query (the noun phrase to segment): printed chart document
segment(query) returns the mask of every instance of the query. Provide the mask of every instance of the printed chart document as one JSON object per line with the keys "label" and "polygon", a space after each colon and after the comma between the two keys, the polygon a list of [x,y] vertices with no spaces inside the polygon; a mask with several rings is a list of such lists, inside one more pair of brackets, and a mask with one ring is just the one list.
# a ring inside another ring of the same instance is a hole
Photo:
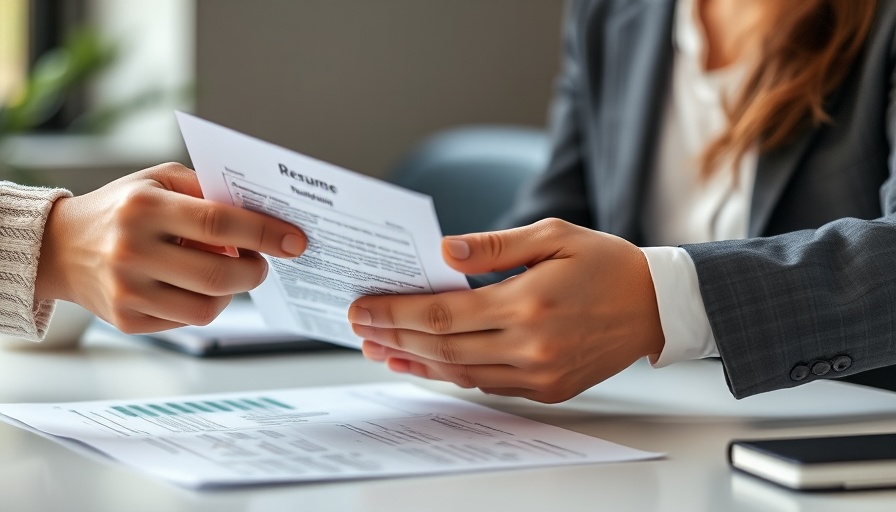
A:
{"label": "printed chart document", "polygon": [[307,251],[300,257],[293,259],[268,258],[271,271],[263,284],[250,293],[268,324],[310,337],[360,348],[361,339],[354,335],[346,316],[349,304],[359,296],[404,293],[428,293],[469,288],[466,278],[446,265],[440,253],[441,233],[431,198],[370,177],[364,176],[236,132],[190,115],[177,112],[178,122],[206,198],[278,217],[302,228],[309,240]]}
{"label": "printed chart document", "polygon": [[409,384],[399,383],[132,400],[50,404],[22,404],[0,405],[0,419],[50,437],[62,443],[78,442],[134,468],[180,485],[197,488],[266,483],[338,480],[642,460],[661,456],[529,420],[458,399],[426,391]]}

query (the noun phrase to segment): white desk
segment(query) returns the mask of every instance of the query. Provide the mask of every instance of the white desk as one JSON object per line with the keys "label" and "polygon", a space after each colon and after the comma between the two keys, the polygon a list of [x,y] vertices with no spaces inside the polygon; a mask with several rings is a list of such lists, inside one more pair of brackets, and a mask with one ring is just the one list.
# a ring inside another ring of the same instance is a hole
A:
{"label": "white desk", "polygon": [[[119,465],[84,457],[48,440],[5,424],[0,424],[0,510],[20,512],[53,510],[76,511],[195,511],[350,510],[391,512],[409,510],[468,512],[587,510],[638,511],[891,511],[896,509],[896,491],[828,494],[796,494],[730,472],[724,452],[730,438],[896,431],[896,396],[880,393],[839,393],[836,388],[811,385],[794,394],[768,395],[764,399],[735,402],[727,397],[718,363],[705,361],[656,370],[640,364],[578,398],[562,405],[546,406],[519,400],[490,397],[436,383],[425,385],[513,413],[642,449],[666,452],[668,457],[660,461],[327,484],[270,486],[227,491],[195,492],[157,481]],[[259,356],[211,360],[198,360],[115,337],[93,328],[82,350],[63,352],[0,352],[0,402],[72,401],[279,388],[395,380],[400,378],[350,352]],[[850,417],[819,417],[827,411],[848,412]],[[794,407],[781,411],[780,405],[789,401]]]}

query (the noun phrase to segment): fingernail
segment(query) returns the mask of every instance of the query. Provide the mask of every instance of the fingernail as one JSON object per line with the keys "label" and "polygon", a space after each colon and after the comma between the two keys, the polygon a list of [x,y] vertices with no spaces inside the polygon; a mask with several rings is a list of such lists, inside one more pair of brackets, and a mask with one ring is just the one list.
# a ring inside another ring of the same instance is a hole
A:
{"label": "fingernail", "polygon": [[471,252],[468,243],[462,240],[454,239],[448,239],[446,242],[447,251],[454,259],[463,260],[469,258]]}
{"label": "fingernail", "polygon": [[282,250],[292,255],[297,256],[301,255],[303,253],[306,246],[304,239],[300,236],[295,234],[288,234],[283,237],[281,245]]}
{"label": "fingernail", "polygon": [[372,325],[372,317],[369,311],[363,308],[356,306],[351,306],[348,311],[348,318],[351,323],[363,325]]}
{"label": "fingernail", "polygon": [[385,357],[385,348],[381,345],[372,342],[364,343],[363,350],[363,354],[369,359],[376,361],[383,361]]}

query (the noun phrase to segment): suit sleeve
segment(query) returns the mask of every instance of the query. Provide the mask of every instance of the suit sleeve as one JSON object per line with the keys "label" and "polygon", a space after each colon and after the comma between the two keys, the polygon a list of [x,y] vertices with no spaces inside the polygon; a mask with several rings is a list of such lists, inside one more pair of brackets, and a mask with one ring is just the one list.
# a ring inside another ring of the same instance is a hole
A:
{"label": "suit sleeve", "polygon": [[552,140],[552,151],[549,165],[545,172],[530,184],[523,187],[511,211],[497,222],[495,228],[502,229],[527,225],[547,217],[557,217],[576,224],[587,226],[592,222],[585,184],[581,115],[584,101],[580,27],[585,23],[588,2],[575,1],[568,5],[564,29],[563,59],[561,75],[558,80],[550,114],[550,128]]}
{"label": "suit sleeve", "polygon": [[799,231],[771,237],[682,246],[694,261],[706,310],[732,393],[738,398],[772,390],[791,387],[820,379],[836,378],[896,364],[896,177],[896,154],[893,150],[896,133],[896,78],[895,74],[891,79],[890,105],[887,113],[887,134],[890,141],[889,167],[891,176],[881,185],[880,196],[883,216],[873,220],[839,219],[814,230]]}

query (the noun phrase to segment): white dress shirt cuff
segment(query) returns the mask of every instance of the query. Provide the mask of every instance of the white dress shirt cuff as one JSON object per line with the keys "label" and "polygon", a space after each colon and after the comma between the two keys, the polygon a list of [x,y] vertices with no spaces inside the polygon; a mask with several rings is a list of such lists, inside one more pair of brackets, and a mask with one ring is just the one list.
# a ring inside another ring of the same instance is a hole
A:
{"label": "white dress shirt cuff", "polygon": [[700,290],[695,266],[687,252],[680,247],[652,247],[641,249],[647,260],[656,293],[657,302],[665,343],[663,350],[657,359],[649,361],[656,369],[676,362],[715,356],[719,355],[706,312]]}

